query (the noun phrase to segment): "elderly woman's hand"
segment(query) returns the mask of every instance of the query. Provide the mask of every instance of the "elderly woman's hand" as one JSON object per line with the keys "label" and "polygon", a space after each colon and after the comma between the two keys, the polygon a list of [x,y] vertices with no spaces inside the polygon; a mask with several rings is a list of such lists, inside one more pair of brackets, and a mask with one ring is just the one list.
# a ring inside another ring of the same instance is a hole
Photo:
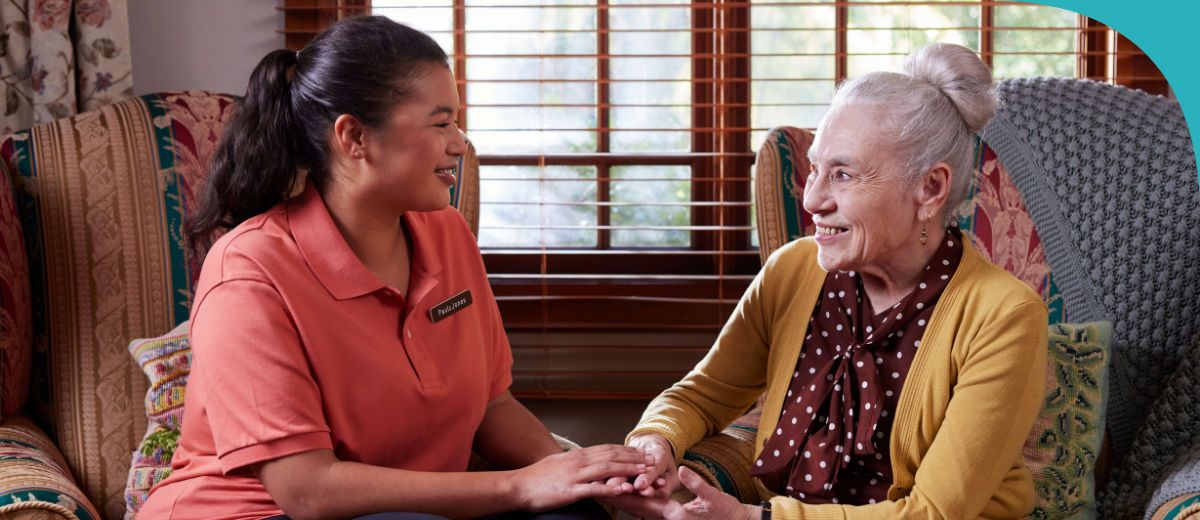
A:
{"label": "elderly woman's hand", "polygon": [[761,516],[761,508],[740,503],[736,498],[713,487],[697,474],[684,466],[678,470],[680,482],[697,497],[691,501],[682,504],[666,498],[651,497],[647,498],[634,495],[623,495],[601,499],[605,503],[642,518],[673,520],[758,520]]}
{"label": "elderly woman's hand", "polygon": [[633,484],[634,493],[644,497],[669,498],[678,488],[680,484],[676,473],[675,456],[671,445],[664,436],[656,434],[644,434],[630,439],[628,446],[642,451],[652,459],[645,472],[637,477]]}

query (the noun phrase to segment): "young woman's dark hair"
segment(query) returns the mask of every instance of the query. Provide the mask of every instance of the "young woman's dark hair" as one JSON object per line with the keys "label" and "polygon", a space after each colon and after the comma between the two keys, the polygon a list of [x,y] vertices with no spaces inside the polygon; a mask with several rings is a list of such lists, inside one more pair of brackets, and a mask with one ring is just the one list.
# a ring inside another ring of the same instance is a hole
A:
{"label": "young woman's dark hair", "polygon": [[342,20],[321,33],[301,51],[275,50],[263,58],[252,72],[244,99],[225,132],[210,165],[208,177],[197,206],[190,216],[186,234],[198,265],[215,232],[235,226],[283,201],[296,185],[298,171],[307,170],[307,181],[321,188],[328,178],[328,137],[332,124],[340,114],[350,114],[371,128],[384,124],[393,107],[409,98],[413,84],[431,64],[447,66],[447,56],[433,39],[421,32],[381,16],[363,16]]}

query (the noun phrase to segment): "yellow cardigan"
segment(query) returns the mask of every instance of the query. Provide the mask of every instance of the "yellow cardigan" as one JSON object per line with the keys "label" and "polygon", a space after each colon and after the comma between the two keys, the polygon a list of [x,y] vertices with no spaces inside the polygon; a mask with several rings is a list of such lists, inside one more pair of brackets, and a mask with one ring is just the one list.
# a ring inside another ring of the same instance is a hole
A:
{"label": "yellow cardigan", "polygon": [[[985,259],[966,242],[960,265],[937,303],[899,398],[889,447],[894,480],[885,501],[869,505],[807,504],[785,496],[772,497],[773,519],[1020,518],[1032,511],[1034,504],[1033,482],[1022,458],[1022,447],[1043,402],[1046,364],[1047,312],[1042,300],[1023,283]],[[649,406],[631,436],[655,432],[669,439],[678,457],[704,437],[717,432],[747,410],[765,389],[766,397],[755,446],[755,459],[776,425],[790,377],[797,364],[808,322],[826,275],[816,262],[816,244],[809,238],[787,244],[772,255],[744,295],[707,356],[684,379],[662,393]]]}

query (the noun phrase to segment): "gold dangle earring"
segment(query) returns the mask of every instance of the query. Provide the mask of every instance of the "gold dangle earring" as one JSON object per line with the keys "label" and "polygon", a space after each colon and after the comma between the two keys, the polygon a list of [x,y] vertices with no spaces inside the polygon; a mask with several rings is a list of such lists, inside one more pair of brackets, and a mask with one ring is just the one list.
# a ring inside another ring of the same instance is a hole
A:
{"label": "gold dangle earring", "polygon": [[921,245],[925,245],[927,242],[927,223],[931,220],[932,216],[931,214],[928,218],[924,219],[920,233],[920,237],[919,240]]}

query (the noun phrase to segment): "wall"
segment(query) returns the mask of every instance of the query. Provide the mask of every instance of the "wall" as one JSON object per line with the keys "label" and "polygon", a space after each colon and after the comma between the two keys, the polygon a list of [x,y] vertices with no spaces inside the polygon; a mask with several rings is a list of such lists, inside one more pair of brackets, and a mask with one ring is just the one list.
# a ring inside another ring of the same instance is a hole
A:
{"label": "wall", "polygon": [[128,0],[128,7],[135,94],[139,95],[167,90],[199,89],[243,95],[252,68],[269,51],[283,47],[282,18],[276,8],[277,0]]}

